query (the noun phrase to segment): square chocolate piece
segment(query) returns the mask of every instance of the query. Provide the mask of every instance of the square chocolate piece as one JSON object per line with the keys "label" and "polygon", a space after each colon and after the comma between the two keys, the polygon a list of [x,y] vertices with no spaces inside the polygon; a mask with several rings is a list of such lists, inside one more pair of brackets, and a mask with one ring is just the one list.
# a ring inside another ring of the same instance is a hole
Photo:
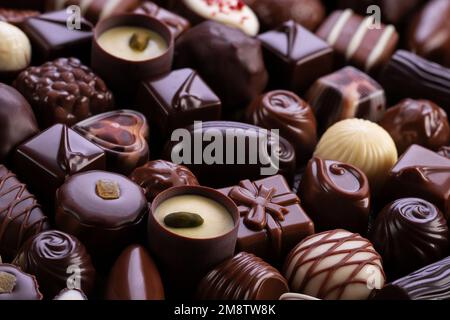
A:
{"label": "square chocolate piece", "polygon": [[139,14],[144,14],[157,19],[165,24],[170,29],[175,39],[179,36],[190,27],[190,22],[186,19],[181,16],[174,13],[165,9],[150,1],[145,1],[133,12]]}
{"label": "square chocolate piece", "polygon": [[300,201],[296,194],[292,192],[284,177],[280,175],[270,177],[252,182],[248,180],[241,181],[239,185],[218,190],[222,193],[230,197],[237,205],[241,214],[241,220],[238,233],[237,252],[243,251],[254,254],[268,261],[280,262],[290,250],[306,237],[314,233],[314,224],[300,206]]}
{"label": "square chocolate piece", "polygon": [[93,28],[92,24],[83,18],[81,20],[80,29],[69,29],[66,22],[70,20],[70,14],[63,10],[44,14],[25,20],[20,26],[22,30],[26,33],[31,42],[33,50],[33,63],[39,64],[61,57],[76,57],[86,63],[90,61],[91,42],[93,34],[92,30]]}
{"label": "square chocolate piece", "polygon": [[386,104],[386,99],[384,89],[374,80],[368,75],[353,67],[346,67],[317,80],[310,89],[307,94],[307,99],[316,115],[320,132],[322,132],[335,123],[342,120],[352,118],[360,118],[369,120],[375,122],[379,121],[385,112]]}
{"label": "square chocolate piece", "polygon": [[56,191],[64,182],[66,177],[80,172],[92,170],[105,170],[106,166],[106,161],[105,152],[100,148],[71,129],[64,125],[57,124],[38,135],[27,142],[19,146],[15,154],[14,162],[17,172],[21,175],[22,179],[38,197],[43,205],[52,209]]}
{"label": "square chocolate piece", "polygon": [[194,121],[208,121],[219,120],[221,115],[221,101],[217,96],[195,71],[191,69],[179,69],[171,72],[158,78],[145,81],[142,84],[138,94],[138,103],[140,111],[146,116],[150,123],[152,128],[157,128],[159,136],[164,139],[175,129],[193,124]]}
{"label": "square chocolate piece", "polygon": [[385,197],[386,203],[399,198],[408,197],[416,197],[424,199],[436,205],[444,214],[450,220],[450,160],[432,151],[418,145],[412,145],[403,155],[391,171],[385,187]]}
{"label": "square chocolate piece", "polygon": [[276,30],[269,31],[260,35],[259,38],[262,43],[264,51],[264,59],[270,75],[271,87],[278,89],[287,89],[296,92],[302,92],[310,87],[314,80],[333,71],[333,49],[327,43],[305,28],[293,21],[288,21]]}

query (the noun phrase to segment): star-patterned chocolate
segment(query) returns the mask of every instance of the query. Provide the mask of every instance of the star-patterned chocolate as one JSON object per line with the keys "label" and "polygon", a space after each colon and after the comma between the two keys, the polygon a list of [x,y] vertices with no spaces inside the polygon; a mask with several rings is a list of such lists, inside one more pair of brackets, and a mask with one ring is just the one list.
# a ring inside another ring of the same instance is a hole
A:
{"label": "star-patterned chocolate", "polygon": [[306,237],[314,233],[314,224],[301,207],[299,198],[292,192],[285,179],[281,175],[277,175],[256,181],[244,180],[235,186],[218,190],[228,196],[236,203],[241,215],[241,220],[238,233],[237,251],[252,253],[266,260],[273,261],[278,261],[298,243]]}

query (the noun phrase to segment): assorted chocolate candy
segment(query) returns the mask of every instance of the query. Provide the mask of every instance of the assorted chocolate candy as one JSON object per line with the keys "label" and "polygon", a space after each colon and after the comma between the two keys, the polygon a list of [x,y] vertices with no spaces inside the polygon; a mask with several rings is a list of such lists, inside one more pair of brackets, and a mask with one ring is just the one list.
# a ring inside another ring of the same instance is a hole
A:
{"label": "assorted chocolate candy", "polygon": [[374,300],[450,300],[450,63],[449,0],[165,0],[0,0],[0,300]]}

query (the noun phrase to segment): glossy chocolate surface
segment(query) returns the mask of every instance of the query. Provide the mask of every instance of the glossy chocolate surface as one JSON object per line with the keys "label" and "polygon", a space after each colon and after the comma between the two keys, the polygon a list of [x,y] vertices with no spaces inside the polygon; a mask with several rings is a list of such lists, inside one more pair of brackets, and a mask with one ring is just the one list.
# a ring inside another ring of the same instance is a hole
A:
{"label": "glossy chocolate surface", "polygon": [[438,154],[447,158],[450,159],[450,146],[446,146],[439,149]]}
{"label": "glossy chocolate surface", "polygon": [[[56,203],[56,226],[61,230],[77,237],[86,246],[94,261],[98,264],[104,258],[108,260],[129,244],[140,239],[144,221],[148,211],[148,205],[142,189],[130,180],[122,175],[101,171],[89,171],[89,172],[77,174],[68,178],[65,183],[58,189]],[[116,186],[117,196],[108,197],[109,193],[103,195],[98,189],[98,183]]]}
{"label": "glossy chocolate surface", "polygon": [[40,66],[36,66],[30,67],[21,73],[14,83],[14,85],[24,96],[30,103],[38,119],[39,125],[43,128],[47,128],[56,123],[60,123],[72,125],[93,115],[110,110],[113,106],[113,97],[103,81],[77,59],[73,58],[62,58],[48,62]]}
{"label": "glossy chocolate surface", "polygon": [[325,160],[315,157],[309,163],[300,183],[298,194],[303,206],[310,217],[313,221],[317,231],[322,231],[340,228],[353,232],[363,234],[367,234],[369,217],[371,206],[371,197],[368,179],[363,172],[354,166],[335,161]]}
{"label": "glossy chocolate surface", "polygon": [[137,245],[133,245],[126,248],[119,257],[113,266],[109,276],[106,289],[106,294],[105,298],[108,300],[164,300],[164,287],[158,270],[153,260],[146,251],[144,247]]}
{"label": "glossy chocolate surface", "polygon": [[96,144],[105,151],[107,160],[107,166],[108,170],[118,172],[127,175],[134,169],[148,161],[149,157],[149,147],[146,140],[148,136],[149,130],[146,118],[141,113],[130,110],[118,110],[97,115],[76,124],[73,129],[86,138]]}
{"label": "glossy chocolate surface", "polygon": [[302,26],[291,20],[272,30],[257,36],[262,41],[265,62],[270,76],[270,86],[276,88],[283,88],[291,90],[295,92],[302,92],[308,89],[316,79],[333,71],[333,49],[324,41],[306,29]]}
{"label": "glossy chocolate surface", "polygon": [[197,298],[201,300],[276,300],[283,294],[289,291],[286,279],[273,267],[256,256],[242,251],[231,259],[224,262],[209,272],[200,283],[198,289]]}
{"label": "glossy chocolate surface", "polygon": [[437,150],[441,147],[447,145],[450,141],[450,127],[447,116],[444,110],[431,101],[425,100],[419,100],[405,99],[397,105],[387,110],[379,124],[391,135],[395,142],[400,155],[405,151],[413,144],[417,144],[432,150]]}
{"label": "glossy chocolate surface", "polygon": [[314,113],[308,103],[301,99],[294,92],[279,90],[266,93],[253,101],[251,105],[247,108],[246,117],[249,122],[255,125],[268,130],[275,129],[280,130],[280,135],[287,139],[296,149],[297,163],[304,164],[311,156],[317,143],[317,125]]}
{"label": "glossy chocolate surface", "polygon": [[314,233],[314,224],[305,213],[300,205],[300,199],[291,190],[283,176],[278,175],[253,182],[249,180],[241,181],[238,185],[218,190],[231,198],[237,205],[241,216],[236,250],[252,253],[268,261],[277,261],[284,256],[302,239]]}
{"label": "glossy chocolate surface", "polygon": [[76,57],[88,64],[90,58],[91,43],[93,34],[92,32],[93,25],[83,18],[80,21],[80,28],[71,30],[67,27],[72,15],[64,10],[43,14],[26,20],[20,24],[21,29],[26,33],[31,42],[33,49],[33,63],[40,64],[61,57]]}
{"label": "glossy chocolate surface", "polygon": [[0,165],[0,255],[7,261],[13,259],[22,245],[29,239],[35,235],[50,228],[46,217],[36,199],[27,189],[25,184],[21,183],[12,172],[2,165]]}
{"label": "glossy chocolate surface", "polygon": [[445,257],[448,252],[449,244],[449,231],[447,226],[447,222],[442,213],[432,204],[427,201],[416,198],[402,198],[386,206],[378,215],[371,229],[370,238],[374,245],[375,249],[379,252],[383,259],[383,264],[389,278],[396,279],[418,269]]}
{"label": "glossy chocolate surface", "polygon": [[29,104],[19,92],[13,88],[4,84],[0,83],[0,142],[0,162],[5,162],[7,158],[18,145],[27,139],[37,134],[39,131],[35,117]]}
{"label": "glossy chocolate surface", "polygon": [[194,121],[210,121],[219,120],[221,115],[221,101],[197,73],[194,69],[180,69],[171,72],[155,79],[143,81],[138,96],[138,101],[139,109],[147,118],[151,123],[151,128],[154,128],[154,134],[163,139],[167,138],[175,129],[193,124]]}
{"label": "glossy chocolate surface", "polygon": [[90,256],[85,247],[79,240],[72,236],[59,231],[47,231],[39,234],[34,237],[23,246],[15,259],[13,263],[21,268],[25,272],[35,275],[40,286],[40,289],[46,298],[52,298],[65,288],[79,286],[86,294],[90,294],[94,286],[95,278],[95,270],[92,264]]}
{"label": "glossy chocolate surface", "polygon": [[152,202],[157,195],[163,191],[172,187],[188,185],[199,185],[196,177],[187,167],[163,160],[155,160],[147,163],[143,166],[137,168],[130,174],[130,179],[143,188],[148,201]]}
{"label": "glossy chocolate surface", "polygon": [[0,300],[42,300],[43,297],[39,290],[39,286],[34,276],[27,274],[22,271],[17,267],[9,264],[0,264],[0,274],[5,273],[14,276],[16,280],[13,290],[9,293],[0,293]]}
{"label": "glossy chocolate surface", "polygon": [[413,145],[407,150],[392,169],[384,189],[384,195],[386,203],[395,199],[403,197],[417,197],[427,200],[437,206],[443,213],[447,220],[450,216],[450,159],[441,156],[436,153],[417,145]]}
{"label": "glossy chocolate surface", "polygon": [[[268,76],[263,59],[260,41],[246,35],[240,30],[211,21],[207,21],[187,31],[177,40],[175,52],[175,67],[179,68],[188,67],[198,71],[200,75],[219,97],[225,110],[242,108],[246,106],[265,89],[268,81]],[[225,69],[218,61],[228,61]]]}

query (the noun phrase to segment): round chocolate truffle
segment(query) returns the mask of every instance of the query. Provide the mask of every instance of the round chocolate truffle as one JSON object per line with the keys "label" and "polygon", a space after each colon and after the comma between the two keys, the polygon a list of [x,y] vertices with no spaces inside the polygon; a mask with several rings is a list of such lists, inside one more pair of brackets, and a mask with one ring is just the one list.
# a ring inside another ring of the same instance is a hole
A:
{"label": "round chocolate truffle", "polygon": [[31,59],[31,45],[27,36],[17,27],[6,22],[0,21],[0,75],[6,75],[7,77],[12,77],[29,66]]}
{"label": "round chocolate truffle", "polygon": [[88,294],[93,290],[95,278],[95,270],[92,264],[90,256],[85,247],[79,240],[72,236],[62,232],[53,230],[40,233],[25,244],[21,249],[13,263],[21,268],[25,272],[35,275],[40,286],[42,292],[46,298],[52,298],[65,288],[76,288],[81,289]]}
{"label": "round chocolate truffle", "polygon": [[39,132],[35,116],[30,106],[23,96],[18,91],[11,87],[4,84],[0,83],[0,163],[5,161],[10,152],[15,149],[18,145]]}
{"label": "round chocolate truffle", "polygon": [[447,222],[442,213],[432,204],[427,201],[416,198],[402,198],[391,203],[384,208],[375,220],[373,227],[370,233],[370,238],[374,245],[377,251],[381,254],[386,271],[389,277],[393,280],[406,275],[411,272],[434,262],[444,257],[448,254],[449,242],[449,231],[447,226]]}
{"label": "round chocolate truffle", "polygon": [[432,150],[437,150],[441,147],[447,145],[450,141],[450,126],[445,111],[431,101],[425,100],[419,100],[405,99],[397,105],[387,110],[379,124],[392,136],[397,147],[398,153],[403,154],[412,144],[417,144]]}
{"label": "round chocolate truffle", "polygon": [[383,128],[376,124],[367,120],[359,119],[348,119],[339,122],[330,127],[325,133],[320,140],[315,151],[314,155],[322,159],[339,161],[345,163],[350,164],[358,168],[364,172],[369,180],[372,191],[378,191],[388,176],[390,169],[394,166],[398,159],[398,153],[394,142],[391,137]]}
{"label": "round chocolate truffle", "polygon": [[107,167],[109,171],[117,172],[126,175],[130,174],[136,167],[144,164],[149,158],[149,147],[147,141],[149,130],[145,116],[138,112],[130,110],[118,110],[100,114],[85,120],[75,125],[73,129],[89,140],[96,144],[105,151],[107,158]]}
{"label": "round chocolate truffle", "polygon": [[105,85],[104,81],[94,74],[88,67],[83,65],[78,59],[72,58],[60,58],[36,67],[30,67],[21,73],[15,81],[14,86],[22,93],[32,106],[38,118],[39,125],[44,129],[56,123],[62,123],[70,126],[95,114],[110,110],[113,106],[113,98],[112,94]]}
{"label": "round chocolate truffle", "polygon": [[80,290],[76,289],[71,289],[65,288],[67,289],[63,289],[57,296],[55,296],[53,300],[64,300],[77,301],[81,301],[88,300],[88,299],[84,293]]}
{"label": "round chocolate truffle", "polygon": [[104,171],[91,171],[72,176],[57,190],[55,225],[61,230],[77,237],[87,248],[93,259],[98,265],[103,266],[108,263],[126,246],[142,238],[143,225],[148,211],[148,205],[142,188],[124,176]]}
{"label": "round chocolate truffle", "polygon": [[269,92],[261,96],[254,100],[247,110],[247,118],[249,122],[255,125],[269,130],[274,129],[280,130],[280,135],[287,139],[296,149],[296,155],[298,163],[304,164],[311,156],[317,143],[317,123],[313,112],[310,106],[295,94],[289,91],[278,90]]}
{"label": "round chocolate truffle", "polygon": [[[265,89],[268,81],[268,74],[264,63],[260,41],[245,34],[240,30],[212,21],[206,21],[184,33],[177,41],[175,51],[175,67],[180,68],[189,67],[195,69],[219,97],[225,110],[245,107]],[[226,68],[223,63],[218,61],[226,62]]]}
{"label": "round chocolate truffle", "polygon": [[165,190],[175,186],[195,185],[199,185],[196,177],[187,167],[163,160],[154,160],[156,161],[151,161],[140,167],[134,170],[130,176],[130,179],[143,188],[148,201],[151,202],[160,193]]}
{"label": "round chocolate truffle", "polygon": [[258,257],[242,251],[231,259],[224,262],[206,275],[200,283],[198,291],[197,298],[201,300],[278,300],[280,296],[289,291],[288,285],[285,278],[273,267]]}
{"label": "round chocolate truffle", "polygon": [[0,300],[42,300],[43,297],[39,290],[39,286],[37,282],[35,277],[26,273],[22,272],[18,267],[8,264],[0,264]]}
{"label": "round chocolate truffle", "polygon": [[293,20],[310,30],[315,31],[325,18],[326,14],[325,8],[320,0],[244,0],[255,12],[259,18],[262,25],[265,29],[272,29],[277,27],[286,21]]}
{"label": "round chocolate truffle", "polygon": [[385,277],[380,256],[369,241],[359,235],[343,230],[333,230],[313,235],[305,239],[292,250],[286,261],[284,272],[292,291],[327,300],[365,300],[369,297],[373,289],[381,289],[385,283]]}
{"label": "round chocolate truffle", "polygon": [[362,171],[351,165],[329,160],[323,160],[319,158],[314,158],[309,163],[300,183],[298,194],[302,202],[302,206],[313,221],[317,231],[323,231],[341,228],[357,233],[366,234],[368,229],[368,223],[370,211],[370,197],[369,184],[365,175]]}

